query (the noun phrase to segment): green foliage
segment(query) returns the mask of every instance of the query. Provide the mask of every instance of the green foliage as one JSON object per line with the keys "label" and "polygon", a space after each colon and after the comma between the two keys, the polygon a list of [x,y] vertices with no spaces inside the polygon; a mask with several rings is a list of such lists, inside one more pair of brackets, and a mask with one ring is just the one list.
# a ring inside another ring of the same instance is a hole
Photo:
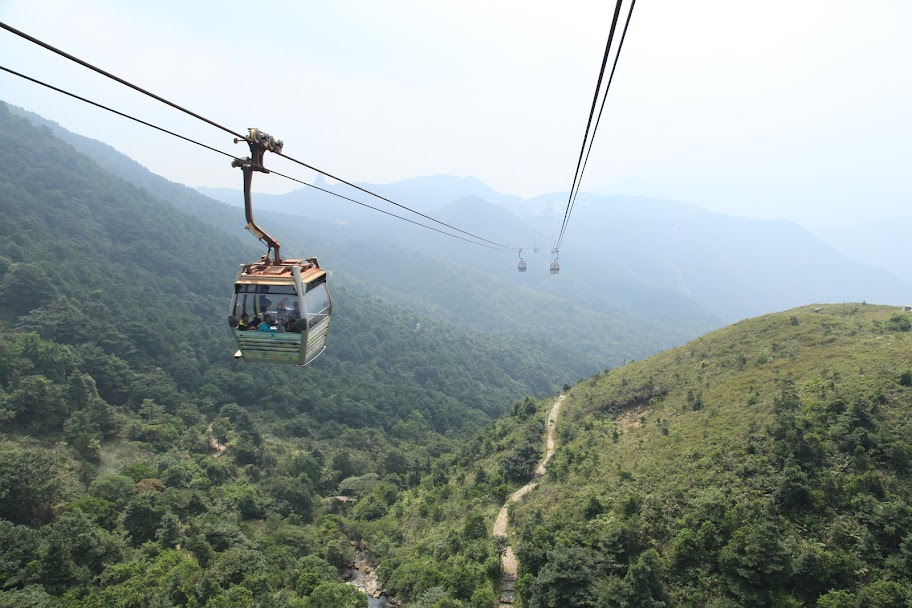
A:
{"label": "green foliage", "polygon": [[890,317],[890,319],[884,323],[884,328],[890,331],[908,332],[912,327],[912,322],[910,320],[908,315],[895,314]]}
{"label": "green foliage", "polygon": [[501,459],[500,464],[500,473],[504,478],[514,481],[526,481],[531,477],[542,455],[541,448],[530,441],[523,441],[512,450],[511,453]]}
{"label": "green foliage", "polygon": [[38,525],[49,522],[53,516],[53,508],[60,495],[61,485],[54,459],[50,455],[35,451],[1,450],[0,455],[0,518],[16,523],[30,525]]}
{"label": "green foliage", "polygon": [[[514,510],[515,548],[524,575],[519,589],[526,605],[549,605],[560,572],[589,571],[573,589],[590,592],[591,597],[564,601],[601,606],[832,606],[905,605],[908,592],[903,582],[911,573],[908,546],[912,486],[908,482],[912,428],[907,422],[911,396],[901,374],[912,366],[912,346],[905,331],[884,331],[893,311],[884,307],[831,306],[819,313],[803,309],[745,321],[653,358],[602,374],[570,391],[561,421],[561,446],[539,488]],[[553,555],[553,546],[596,557],[567,564],[567,555]]]}
{"label": "green foliage", "polygon": [[368,608],[367,596],[353,587],[348,585],[334,582],[325,582],[317,586],[309,597],[308,606],[311,608]]}
{"label": "green foliage", "polygon": [[295,584],[295,589],[298,594],[302,596],[310,596],[315,589],[320,585],[327,582],[333,582],[336,578],[337,573],[335,568],[325,560],[315,555],[309,555],[301,559],[298,567],[299,575]]}
{"label": "green foliage", "polygon": [[530,608],[562,608],[568,606],[577,606],[581,607],[594,606],[594,570],[593,558],[588,551],[573,547],[557,547],[549,553],[545,565],[531,583],[528,603]]}
{"label": "green foliage", "polygon": [[[257,259],[260,253],[151,195],[161,184],[143,190],[115,178],[50,135],[0,109],[0,195],[6,221],[0,229],[0,360],[0,605],[132,606],[364,606],[364,596],[336,579],[355,559],[354,540],[368,545],[388,588],[419,606],[478,608],[494,603],[502,544],[488,534],[505,495],[532,475],[540,458],[544,409],[526,394],[549,395],[565,380],[592,368],[589,358],[526,335],[484,335],[422,312],[419,333],[415,312],[370,294],[342,271],[333,276],[337,308],[329,351],[306,371],[234,362],[222,314],[237,261]],[[901,605],[912,570],[908,475],[912,467],[912,437],[908,425],[909,318],[877,306],[800,310],[748,321],[647,361],[598,375],[569,393],[559,449],[541,487],[513,512],[514,544],[522,565],[526,606],[842,605]],[[195,199],[184,208],[237,232],[237,211]],[[354,507],[327,498],[337,491],[360,499]],[[628,344],[596,345],[626,359]],[[513,403],[510,417],[489,425]]]}
{"label": "green foliage", "polygon": [[166,510],[156,493],[149,491],[135,495],[125,507],[123,521],[124,530],[134,545],[139,545],[147,541],[153,540]]}

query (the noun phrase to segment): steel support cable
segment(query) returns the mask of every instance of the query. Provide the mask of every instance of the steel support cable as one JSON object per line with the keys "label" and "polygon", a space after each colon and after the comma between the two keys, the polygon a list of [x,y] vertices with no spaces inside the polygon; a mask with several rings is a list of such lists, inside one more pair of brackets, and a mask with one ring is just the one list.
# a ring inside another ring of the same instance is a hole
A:
{"label": "steel support cable", "polygon": [[613,37],[620,11],[622,0],[617,0],[611,26],[608,40],[606,45],[594,94],[589,116],[582,143],[577,166],[576,167],[566,210],[564,216],[560,233],[562,235],[567,221],[570,208],[570,202],[577,183],[590,130],[598,101],[598,96],[610,52]]}
{"label": "steel support cable", "polygon": [[111,79],[161,102],[237,137],[245,140],[246,137],[232,130],[153,93],[87,62],[49,44],[35,38],[1,21],[0,27],[29,41]]}
{"label": "steel support cable", "polygon": [[[13,27],[0,21],[0,27],[48,50],[150,97],[184,113],[224,131],[240,139],[247,140],[247,137],[181,106],[132,83],[90,63],[74,56]],[[434,222],[478,240],[515,252],[516,248],[489,240],[469,232],[460,229],[422,213],[345,180],[281,153],[276,154],[326,176]]]}
{"label": "steel support cable", "polygon": [[[236,156],[143,120],[73,93],[0,65],[0,70],[16,76],[70,97],[146,126],[235,160],[241,160]],[[273,170],[268,171],[279,176],[354,203],[393,217],[462,241],[499,251],[516,251],[511,248],[500,248],[470,240],[415,221],[353,199]]]}
{"label": "steel support cable", "polygon": [[0,65],[0,70],[16,76],[52,90],[105,110],[138,123],[165,133],[233,159],[237,158],[233,155],[187,137],[163,128],[104,105],[59,88],[8,68]]}
{"label": "steel support cable", "polygon": [[281,152],[275,154],[295,163],[322,174],[330,178],[396,206],[407,210],[415,214],[451,229],[484,242],[513,251],[517,251],[517,248],[492,241],[460,229],[396,202],[388,198],[324,171],[292,157],[288,156]]}
{"label": "steel support cable", "polygon": [[577,184],[575,193],[571,193],[572,197],[566,221],[562,229],[561,235],[558,241],[558,249],[561,243],[573,209],[581,184],[582,176],[585,172],[595,137],[603,112],[607,98],[607,94],[610,89],[624,43],[635,4],[636,0],[631,0],[631,3],[619,43],[607,84],[602,99],[600,107],[586,153],[580,174],[580,179]]}
{"label": "steel support cable", "polygon": [[401,216],[346,196],[331,191],[290,176],[283,174],[269,168],[269,172],[276,175],[314,189],[379,212],[436,232],[476,245],[504,252],[513,252],[517,251],[516,249],[491,245],[470,240],[466,238],[446,232],[441,230]]}

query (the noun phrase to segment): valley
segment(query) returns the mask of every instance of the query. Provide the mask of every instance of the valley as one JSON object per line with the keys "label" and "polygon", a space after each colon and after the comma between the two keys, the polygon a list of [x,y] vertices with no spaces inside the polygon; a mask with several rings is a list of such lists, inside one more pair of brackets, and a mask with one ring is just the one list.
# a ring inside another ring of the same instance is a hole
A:
{"label": "valley", "polygon": [[[543,255],[531,256],[528,276],[517,276],[515,260],[479,256],[353,216],[343,227],[326,218],[303,221],[297,202],[257,215],[280,229],[284,247],[300,256],[316,250],[330,274],[335,306],[327,351],[306,369],[235,362],[225,313],[238,263],[262,255],[246,233],[241,210],[154,175],[113,149],[3,104],[0,108],[0,204],[7,220],[0,229],[0,424],[0,606],[72,607],[271,606],[294,608],[359,608],[368,597],[342,580],[357,560],[368,565],[390,601],[406,608],[494,608],[505,598],[518,608],[673,606],[895,606],[910,598],[910,438],[912,317],[898,306],[908,289],[891,274],[835,254],[796,227],[715,217],[684,204],[583,195],[578,250],[568,246],[561,276],[548,276]],[[485,217],[508,237],[535,223],[535,205],[516,211],[528,201],[495,193],[479,182],[428,178],[388,186],[391,193],[427,199],[428,210],[450,218]],[[815,293],[838,303],[784,306]]]}

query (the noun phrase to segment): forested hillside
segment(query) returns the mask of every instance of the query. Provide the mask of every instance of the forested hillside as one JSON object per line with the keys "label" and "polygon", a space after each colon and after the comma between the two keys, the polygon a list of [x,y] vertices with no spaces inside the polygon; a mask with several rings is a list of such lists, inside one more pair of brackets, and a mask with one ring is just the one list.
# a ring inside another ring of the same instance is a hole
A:
{"label": "forested hillside", "polygon": [[242,242],[109,173],[43,129],[36,128],[0,105],[0,205],[5,219],[0,228],[0,409],[0,606],[358,606],[365,597],[337,580],[355,556],[349,540],[357,537],[350,523],[337,516],[334,496],[379,487],[386,502],[434,473],[434,458],[454,450],[459,440],[503,413],[513,400],[529,393],[546,394],[590,365],[578,353],[546,340],[488,336],[365,294],[363,286],[343,275],[332,277],[336,307],[328,351],[308,369],[236,363],[225,317],[236,265],[262,255],[251,237]]}
{"label": "forested hillside", "polygon": [[[490,536],[491,524],[506,495],[529,479],[541,455],[544,419],[557,387],[595,368],[592,358],[556,333],[522,330],[521,322],[500,333],[471,318],[485,310],[460,311],[387,287],[378,289],[356,273],[338,271],[331,277],[336,304],[328,351],[307,369],[237,363],[224,318],[236,265],[262,255],[247,233],[225,234],[238,212],[189,191],[165,202],[173,188],[151,176],[144,187],[125,181],[0,105],[0,308],[0,607],[233,607],[360,608],[366,596],[340,582],[360,548],[367,548],[385,585],[411,608],[491,608],[496,602],[504,540]],[[912,316],[893,307],[847,304],[807,307],[744,321],[643,361],[596,374],[569,390],[559,427],[558,450],[539,488],[511,512],[522,608],[681,606],[887,607],[912,602],[912,435]],[[537,322],[564,308],[612,338],[603,348],[629,356],[654,351],[663,344],[646,325],[631,328],[539,294],[517,308]],[[422,265],[409,280],[434,282],[443,299],[458,297],[454,287]],[[478,278],[455,263],[444,269],[465,287]],[[510,299],[490,304],[490,319],[510,319]],[[411,263],[399,249],[377,246],[400,266]],[[581,331],[576,341],[592,349],[598,339]],[[463,302],[482,301],[484,288],[478,286]]]}
{"label": "forested hillside", "polygon": [[[513,542],[520,565],[519,595],[522,608],[589,608],[787,606],[858,608],[907,606],[912,599],[912,429],[912,315],[894,307],[848,304],[811,306],[743,321],[651,358],[594,376],[568,391],[558,425],[558,449],[540,486],[511,511]],[[515,402],[509,417],[492,424],[459,451],[440,459],[446,478],[405,491],[384,517],[361,527],[381,561],[381,573],[388,586],[426,607],[442,594],[474,606],[464,584],[470,572],[498,587],[495,553],[503,541],[488,536],[497,510],[509,493],[529,479],[541,455],[544,418],[554,400]]]}
{"label": "forested hillside", "polygon": [[847,304],[806,307],[741,322],[649,359],[595,376],[570,391],[559,428],[561,445],[538,492],[516,511],[524,606],[532,608],[567,606],[759,606],[884,607],[907,605],[912,598],[912,427],[912,316],[894,307]]}
{"label": "forested hillside", "polygon": [[[593,282],[587,271],[554,277],[547,273],[546,248],[537,256],[528,252],[530,272],[517,274],[514,253],[498,253],[449,239],[309,188],[288,196],[293,203],[280,207],[297,215],[269,213],[271,196],[255,194],[256,216],[289,250],[318,251],[321,263],[346,280],[363,282],[366,290],[420,313],[443,318],[459,325],[499,335],[520,344],[533,340],[547,351],[553,341],[558,357],[575,350],[566,367],[574,372],[570,380],[677,345],[721,324],[720,320],[684,296],[649,285],[649,281],[619,279],[612,273]],[[188,187],[165,180],[105,144],[70,132],[32,113],[13,107],[11,111],[49,129],[112,173],[210,224],[236,236],[245,222],[240,206],[244,200],[240,191],[234,191],[232,207],[213,200]],[[391,197],[406,196],[403,200],[458,226],[484,226],[484,233],[514,242],[516,218],[507,223],[502,208],[495,223],[456,204],[449,209],[436,209],[478,184],[472,180],[438,177],[412,180],[378,189]],[[355,198],[367,198],[345,187],[322,185]],[[600,255],[586,265],[612,261]],[[453,198],[445,198],[446,187],[453,188]],[[258,175],[256,181],[277,178]],[[558,375],[556,385],[567,381]],[[474,204],[491,207],[477,199]],[[490,195],[489,189],[477,192]]]}

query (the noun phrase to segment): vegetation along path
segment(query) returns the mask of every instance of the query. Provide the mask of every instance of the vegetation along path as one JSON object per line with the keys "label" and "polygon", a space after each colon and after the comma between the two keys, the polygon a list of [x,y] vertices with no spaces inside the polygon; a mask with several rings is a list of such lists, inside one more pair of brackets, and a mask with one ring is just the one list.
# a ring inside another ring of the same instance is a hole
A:
{"label": "vegetation along path", "polygon": [[[555,432],[558,416],[565,397],[562,393],[556,400],[548,416],[546,427],[546,452],[531,481],[513,493],[503,505],[495,521],[492,534],[496,536],[502,536],[507,537],[508,513],[508,507],[510,503],[518,501],[538,485],[540,480],[546,472],[546,466],[556,449]],[[508,608],[513,604],[514,592],[514,584],[516,580],[518,571],[518,563],[511,545],[507,546],[502,558],[503,588],[500,604],[501,608]]]}

